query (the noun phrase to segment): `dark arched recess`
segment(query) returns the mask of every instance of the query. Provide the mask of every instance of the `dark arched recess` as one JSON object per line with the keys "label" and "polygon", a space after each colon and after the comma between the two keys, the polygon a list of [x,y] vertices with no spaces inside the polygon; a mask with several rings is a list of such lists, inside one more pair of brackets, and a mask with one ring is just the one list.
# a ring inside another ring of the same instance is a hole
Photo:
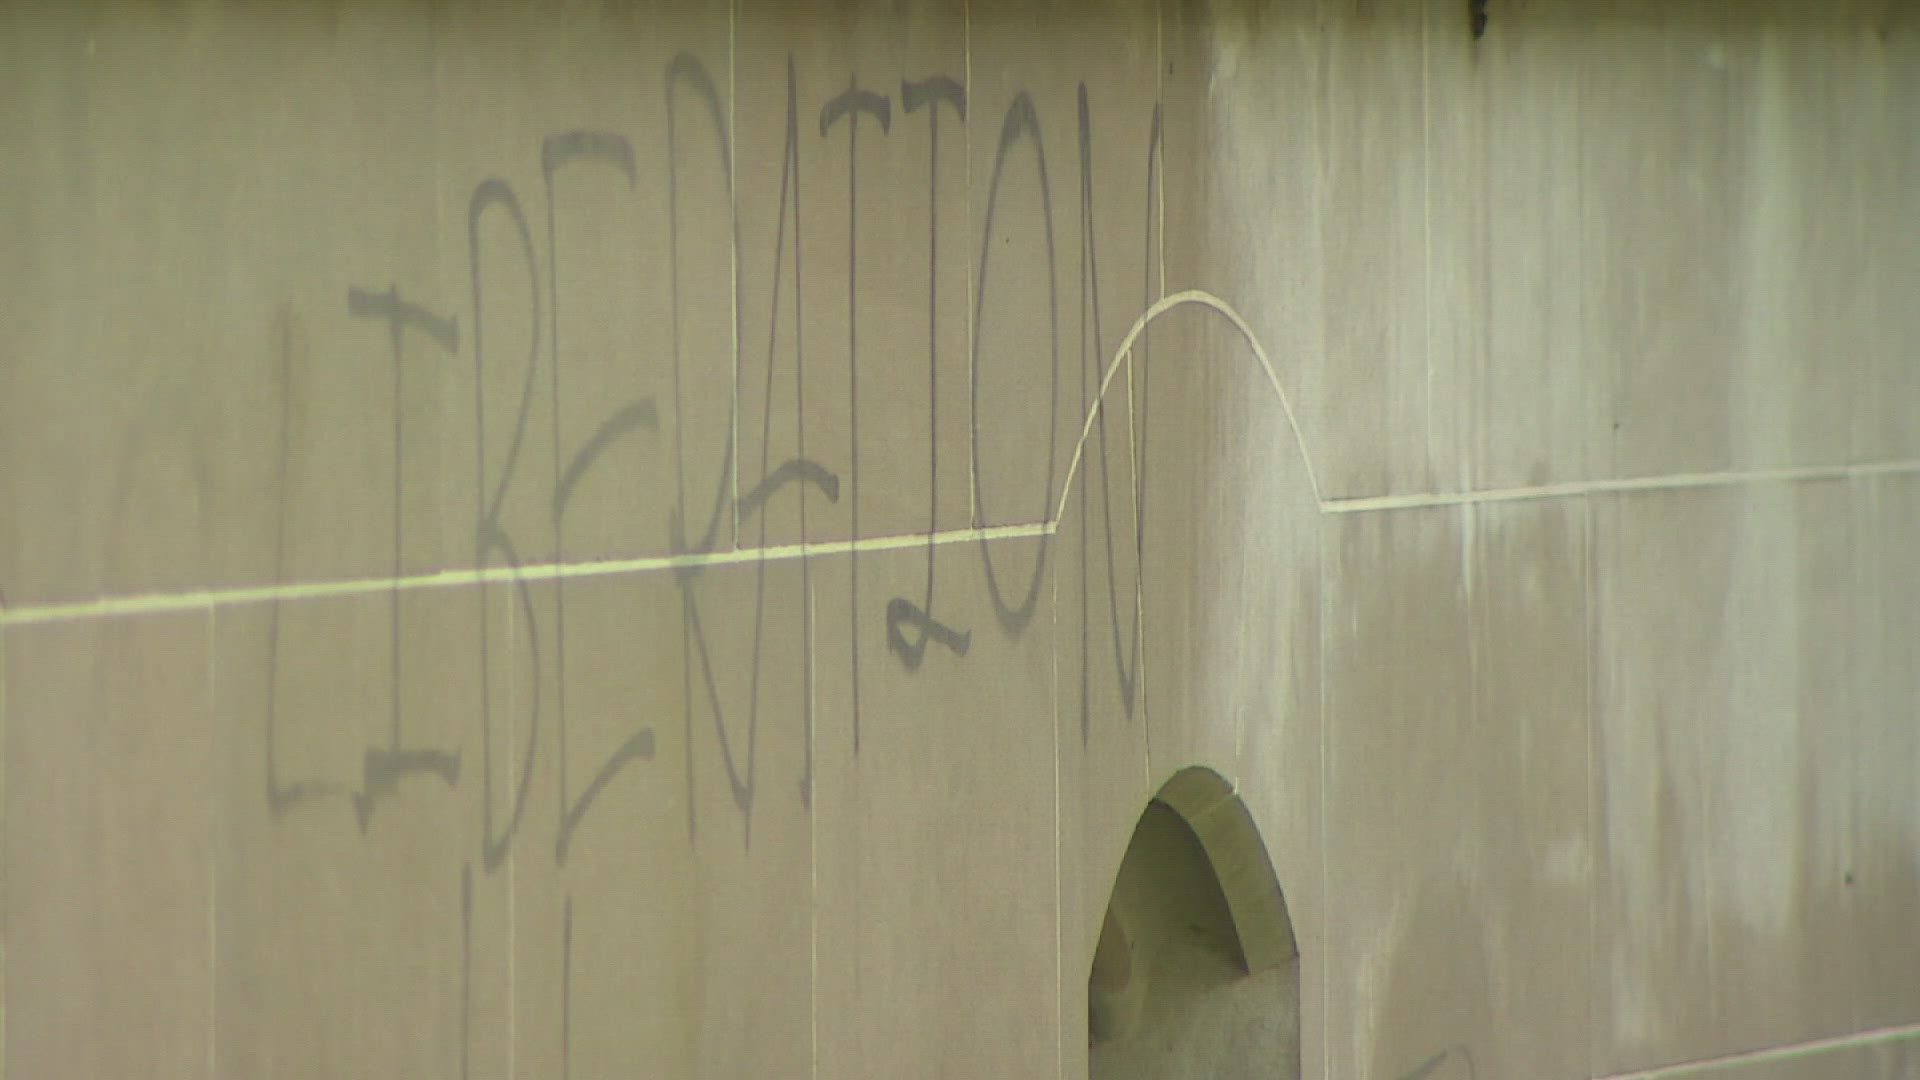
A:
{"label": "dark arched recess", "polygon": [[1231,784],[1210,768],[1195,766],[1177,772],[1153,797],[1139,819],[1118,873],[1088,975],[1090,1076],[1106,1080],[1188,1077],[1295,1077],[1299,1075],[1298,949],[1284,896],[1251,815]]}

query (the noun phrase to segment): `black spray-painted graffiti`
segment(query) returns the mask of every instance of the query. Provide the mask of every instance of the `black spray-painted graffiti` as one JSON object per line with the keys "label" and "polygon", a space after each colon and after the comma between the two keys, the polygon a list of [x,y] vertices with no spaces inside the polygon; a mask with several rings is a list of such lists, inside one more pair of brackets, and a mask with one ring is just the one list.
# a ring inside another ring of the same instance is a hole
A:
{"label": "black spray-painted graffiti", "polygon": [[[545,214],[544,251],[520,193],[502,178],[480,180],[467,202],[468,311],[430,311],[398,285],[346,288],[346,316],[378,326],[392,365],[393,592],[390,611],[392,699],[386,738],[365,750],[359,782],[291,781],[281,775],[278,692],[282,624],[276,607],[268,637],[265,773],[267,805],[274,816],[343,798],[363,833],[375,824],[380,806],[411,776],[456,789],[471,772],[461,749],[410,743],[401,703],[404,486],[402,377],[422,366],[456,364],[465,348],[475,381],[472,567],[505,572],[516,656],[529,658],[531,686],[508,702],[497,701],[485,674],[499,658],[487,632],[502,595],[476,587],[481,869],[490,875],[503,865],[522,829],[548,725],[556,762],[555,865],[565,865],[574,838],[604,791],[657,750],[653,723],[637,719],[583,780],[569,773],[567,581],[555,576],[550,620],[539,610],[507,510],[542,498],[555,564],[567,560],[569,513],[584,477],[611,466],[608,451],[631,444],[672,459],[674,492],[663,523],[672,555],[715,553],[729,523],[732,543],[768,547],[766,508],[784,490],[797,492],[802,610],[791,614],[802,650],[805,692],[792,705],[806,752],[796,780],[799,807],[811,809],[813,775],[815,598],[807,548],[809,497],[846,502],[854,538],[861,535],[860,348],[860,140],[912,137],[905,117],[924,118],[927,141],[926,578],[914,596],[862,597],[857,545],[847,547],[853,750],[858,753],[863,629],[883,628],[887,653],[908,674],[923,670],[932,646],[959,663],[969,654],[974,629],[942,620],[936,604],[939,402],[959,389],[940,384],[938,314],[955,302],[939,285],[940,197],[957,181],[941,160],[941,125],[976,122],[965,86],[945,74],[901,82],[897,94],[851,82],[821,106],[816,137],[803,139],[796,68],[787,60],[783,145],[771,256],[764,372],[753,372],[737,274],[732,299],[736,410],[744,379],[760,375],[759,455],[744,491],[733,431],[725,432],[717,470],[703,480],[694,467],[697,433],[678,421],[687,410],[683,283],[682,172],[703,165],[733,177],[728,111],[705,65],[682,53],[664,71],[666,213],[671,319],[665,330],[673,398],[614,401],[578,445],[569,444],[558,405],[567,371],[560,361],[567,296],[559,281],[558,182],[574,170],[606,170],[637,191],[641,156],[627,136],[609,130],[574,130],[547,136],[539,146]],[[1120,700],[1128,717],[1138,709],[1142,658],[1137,589],[1122,586],[1117,549],[1130,546],[1133,566],[1144,565],[1145,383],[1151,355],[1144,340],[1132,349],[1136,431],[1115,435],[1102,411],[1085,447],[1100,469],[1079,486],[1081,736],[1090,737],[1089,682],[1103,666],[1093,626],[1106,621]],[[1054,198],[1042,116],[1027,93],[1016,93],[1000,113],[968,312],[973,526],[984,526],[1001,503],[982,481],[979,373],[990,360],[980,346],[988,296],[1007,287],[993,241],[1004,181],[1014,170],[1039,195],[1023,222],[1046,259],[1047,469],[1036,521],[1053,517],[1063,335]],[[844,450],[807,446],[807,424],[796,422],[792,456],[774,456],[775,355],[784,317],[791,340],[794,419],[838,387],[808,383],[804,348],[801,162],[807,153],[836,153],[845,142],[847,438]],[[696,558],[672,567],[680,602],[685,789],[689,841],[700,833],[694,748],[708,719],[747,849],[762,778],[757,771],[763,635],[769,634],[767,562],[756,561],[748,670],[720,676],[701,587],[707,568]],[[1110,344],[1102,338],[1093,121],[1083,84],[1077,101],[1079,400],[1083,413],[1093,399]],[[1039,533],[1030,565],[1010,567],[982,533],[978,550],[983,582],[1001,634],[1017,639],[1035,618],[1054,540]],[[1146,190],[1140,307],[1155,299],[1161,112],[1156,104],[1140,127]],[[530,314],[526,339],[502,340],[485,332],[500,265],[524,270]],[[462,1070],[465,1074],[474,889],[471,861],[461,871]],[[488,423],[488,374],[504,369],[518,392],[507,426]],[[278,560],[284,570],[291,410],[283,397]],[[563,916],[562,1054],[568,1046],[573,920],[570,895]],[[551,441],[552,474],[533,477],[522,456],[542,434]],[[1131,438],[1132,480],[1115,477],[1109,440]],[[278,330],[282,383],[289,387],[295,352],[285,316]],[[741,254],[738,207],[729,202],[726,243],[736,264]],[[1114,483],[1132,503],[1133,527],[1116,529]],[[1095,543],[1105,544],[1105,589],[1089,579]],[[548,432],[530,430],[541,394],[553,418]],[[501,790],[495,759],[519,761]],[[653,446],[671,415],[673,445]],[[544,715],[542,686],[551,679],[551,715]],[[744,704],[721,691],[745,683]],[[1107,618],[1091,617],[1104,590]]]}
{"label": "black spray-painted graffiti", "polygon": [[[645,398],[614,403],[578,446],[567,446],[560,413],[565,293],[559,280],[558,180],[573,169],[606,169],[636,191],[640,173],[633,141],[613,131],[567,131],[540,140],[546,248],[513,184],[490,178],[475,184],[467,204],[468,332],[461,332],[461,314],[425,308],[398,286],[347,286],[346,316],[380,326],[392,361],[394,577],[402,578],[403,484],[401,376],[414,367],[458,362],[464,347],[474,374],[474,568],[507,570],[514,625],[532,662],[532,689],[517,696],[512,718],[482,680],[478,716],[482,868],[493,872],[507,856],[526,813],[546,727],[551,724],[560,805],[554,858],[561,863],[594,802],[627,768],[655,754],[654,726],[636,723],[583,783],[568,774],[566,579],[553,580],[553,618],[542,620],[505,507],[543,484],[553,558],[565,563],[568,513],[582,482],[615,446],[658,438],[664,408],[684,416],[684,337],[682,172],[705,155],[733,177],[729,115],[703,62],[681,53],[664,70],[666,205],[672,403]],[[901,83],[898,96],[852,84],[822,105],[814,147],[801,134],[799,86],[789,57],[780,186],[772,253],[757,479],[742,493],[731,431],[708,495],[697,488],[685,425],[673,424],[674,494],[666,519],[666,545],[676,556],[717,552],[727,522],[737,543],[754,527],[763,551],[769,538],[764,510],[781,490],[797,489],[801,536],[808,537],[808,496],[848,504],[854,537],[860,533],[860,299],[860,138],[904,137],[904,115],[924,116],[927,141],[927,563],[920,593],[877,601],[862,599],[857,546],[850,549],[847,631],[851,637],[852,749],[860,743],[860,633],[872,620],[903,672],[921,671],[931,645],[959,659],[972,647],[972,628],[943,622],[935,604],[935,531],[939,501],[939,201],[953,173],[941,165],[941,123],[974,123],[966,88],[946,74]],[[808,453],[805,424],[798,425],[793,456],[774,460],[774,361],[783,318],[792,337],[794,417],[838,387],[808,384],[801,312],[801,159],[812,151],[831,155],[833,139],[847,147],[847,447]],[[727,698],[716,665],[699,585],[707,569],[691,561],[674,569],[682,610],[687,835],[697,836],[695,745],[705,710],[749,848],[758,781],[755,743],[761,718],[760,645],[769,619],[765,561],[758,563],[745,703]],[[1028,168],[1040,198],[1034,238],[1046,255],[1046,353],[1049,415],[1058,415],[1062,385],[1062,332],[1054,202],[1041,115],[1027,94],[1015,94],[1001,114],[972,284],[973,524],[983,526],[995,501],[979,470],[979,333],[1000,264],[992,245],[1003,182]],[[1101,465],[1097,483],[1079,485],[1079,512],[1089,516],[1094,489],[1105,504],[1078,536],[1083,578],[1090,572],[1092,543],[1106,546],[1106,589],[1084,579],[1081,591],[1081,685],[1098,669],[1090,626],[1110,624],[1114,672],[1127,716],[1138,706],[1140,625],[1122,613],[1129,593],[1117,579],[1116,547],[1131,544],[1136,566],[1145,554],[1140,515],[1144,429],[1132,437],[1134,528],[1116,539],[1114,468],[1104,410],[1086,450]],[[424,775],[455,789],[464,773],[461,749],[409,745],[401,705],[401,606],[397,584],[392,597],[392,712],[387,739],[366,749],[359,784],[285,780],[276,757],[276,691],[267,705],[267,802],[274,814],[343,795],[363,831],[405,778]],[[1082,85],[1076,114],[1079,185],[1079,401],[1088,405],[1109,343],[1102,340],[1091,111]],[[1036,614],[1052,541],[1043,534],[1028,567],[1006,567],[983,535],[978,561],[1000,633],[1019,637]],[[524,341],[488,335],[488,269],[502,263],[525,270],[531,316]],[[793,615],[803,650],[806,691],[797,705],[807,755],[796,782],[802,808],[812,799],[814,596],[809,558],[798,559],[807,610]],[[1158,105],[1142,123],[1146,193],[1142,306],[1153,298],[1161,124]],[[519,376],[511,424],[488,426],[487,376],[502,367]],[[493,664],[488,607],[500,601],[482,587],[476,644],[482,674]],[[1053,511],[1058,424],[1048,423],[1041,522]],[[521,457],[541,433],[551,440],[552,477],[529,476]],[[736,352],[748,352],[736,278],[732,329]],[[536,435],[529,420],[540,395],[548,399],[552,428]],[[495,754],[518,760],[518,772],[496,791]],[[269,681],[277,686],[279,611],[269,634]],[[290,417],[283,414],[279,489],[285,499]],[[737,207],[729,206],[730,259],[741,256]],[[1145,380],[1151,353],[1141,342],[1134,379]],[[287,328],[281,325],[280,364],[294,364]],[[544,715],[541,683],[553,679],[553,715]],[[1106,620],[1089,617],[1096,592],[1106,593]],[[508,228],[506,242],[483,238],[492,220]],[[524,742],[510,749],[499,728],[524,731]],[[284,568],[284,504],[277,550]],[[1092,723],[1084,704],[1080,735],[1087,738]]]}

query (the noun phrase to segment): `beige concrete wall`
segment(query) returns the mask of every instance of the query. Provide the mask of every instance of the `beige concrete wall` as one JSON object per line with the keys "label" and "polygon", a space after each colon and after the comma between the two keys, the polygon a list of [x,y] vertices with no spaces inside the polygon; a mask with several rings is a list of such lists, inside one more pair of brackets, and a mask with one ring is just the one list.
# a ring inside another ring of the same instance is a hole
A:
{"label": "beige concrete wall", "polygon": [[1605,1077],[1713,1058],[1741,1077],[1920,1076],[1920,464],[1919,21],[1902,5],[1492,3],[1480,38],[1455,0],[1206,8],[1140,1],[1089,8],[1042,5],[173,4],[0,6],[0,701],[3,705],[6,1076],[1082,1076],[1087,1069],[1086,976],[1117,868],[1146,799],[1185,765],[1231,779],[1267,842],[1299,943],[1302,1071],[1320,1077]]}

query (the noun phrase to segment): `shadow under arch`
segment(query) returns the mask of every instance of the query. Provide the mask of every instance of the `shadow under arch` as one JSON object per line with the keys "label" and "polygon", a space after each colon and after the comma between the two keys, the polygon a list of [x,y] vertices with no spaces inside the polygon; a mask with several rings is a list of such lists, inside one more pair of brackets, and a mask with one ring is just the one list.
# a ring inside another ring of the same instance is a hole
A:
{"label": "shadow under arch", "polygon": [[1284,896],[1251,814],[1230,783],[1210,768],[1195,766],[1180,770],[1155,793],[1140,816],[1116,877],[1088,977],[1089,1074],[1102,1080],[1178,1077],[1297,1077],[1299,1073],[1299,951]]}

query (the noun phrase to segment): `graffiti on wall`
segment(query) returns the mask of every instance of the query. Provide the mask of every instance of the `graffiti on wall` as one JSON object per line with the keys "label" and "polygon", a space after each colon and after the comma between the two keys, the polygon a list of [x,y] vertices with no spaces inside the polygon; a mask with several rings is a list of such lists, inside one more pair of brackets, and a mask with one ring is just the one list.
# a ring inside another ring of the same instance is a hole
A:
{"label": "graffiti on wall", "polygon": [[[529,693],[511,721],[482,690],[480,756],[503,754],[501,728],[525,731],[518,778],[507,792],[493,792],[491,762],[478,763],[486,869],[497,868],[519,832],[544,734],[550,724],[560,750],[558,861],[601,790],[655,752],[652,726],[638,725],[582,784],[566,773],[566,581],[557,580],[553,615],[544,619],[521,572],[526,541],[505,522],[509,505],[543,505],[556,564],[565,562],[568,518],[584,478],[610,465],[609,450],[637,440],[670,462],[678,500],[658,516],[680,593],[693,693],[687,700],[687,783],[693,786],[692,735],[709,718],[736,808],[749,819],[760,791],[752,760],[763,704],[729,708],[707,644],[716,630],[700,592],[713,553],[742,550],[752,566],[789,555],[770,548],[763,512],[782,491],[796,493],[801,533],[798,561],[810,604],[809,550],[844,551],[851,565],[843,607],[821,599],[820,611],[768,612],[763,592],[754,605],[756,636],[767,617],[791,619],[809,657],[817,620],[841,618],[852,645],[853,683],[878,654],[912,673],[937,654],[963,662],[977,627],[953,625],[938,612],[935,549],[946,537],[939,531],[939,398],[977,388],[942,384],[936,313],[971,301],[971,375],[1000,358],[980,355],[980,319],[1006,259],[989,244],[1012,171],[1029,168],[1040,211],[1033,227],[1052,283],[1072,231],[1087,359],[1102,358],[1098,250],[1093,211],[1097,182],[1090,112],[1083,83],[1075,123],[1080,220],[1074,225],[1054,220],[1058,164],[1050,170],[1043,121],[1027,94],[1016,94],[1000,116],[970,297],[942,295],[939,274],[941,185],[956,182],[940,161],[940,125],[977,123],[961,83],[945,74],[902,82],[895,93],[857,87],[834,94],[819,108],[817,130],[800,122],[803,104],[789,60],[777,232],[768,263],[773,318],[792,322],[796,440],[789,457],[773,454],[773,393],[765,392],[758,462],[740,463],[731,431],[713,432],[719,465],[703,477],[686,443],[700,434],[672,423],[675,445],[661,446],[662,416],[681,414],[680,374],[698,361],[682,348],[681,317],[694,301],[679,295],[681,162],[704,149],[731,175],[727,121],[718,88],[700,60],[682,53],[665,70],[667,219],[675,316],[664,358],[674,373],[675,399],[614,401],[590,432],[563,431],[558,409],[547,432],[528,424],[539,396],[557,397],[566,374],[558,343],[568,335],[555,221],[556,181],[572,169],[607,169],[636,187],[640,151],[617,131],[577,130],[548,135],[539,145],[544,211],[501,178],[476,183],[466,209],[471,299],[468,311],[431,310],[400,285],[346,287],[344,316],[374,325],[391,362],[393,572],[399,580],[405,519],[401,372],[416,365],[471,364],[479,396],[497,368],[519,373],[511,425],[489,425],[487,401],[475,401],[473,565],[506,571],[535,682],[557,679],[557,714],[543,716],[541,693]],[[858,382],[861,281],[859,139],[908,138],[908,119],[925,121],[928,194],[924,429],[928,446],[924,583],[914,595],[862,596],[858,544],[808,543],[809,503],[849,504],[855,541],[862,539]],[[797,183],[802,153],[832,153],[844,143],[845,188],[821,197],[844,198],[849,233],[845,266],[822,272],[845,273],[846,384],[808,384],[802,324],[820,313],[802,311],[798,234],[805,209]],[[274,718],[268,715],[267,802],[276,814],[333,797],[348,801],[363,832],[403,779],[422,776],[455,787],[464,777],[461,751],[411,744],[396,690],[385,742],[367,748],[359,784],[288,780],[275,759]],[[978,466],[983,438],[977,414],[970,436],[975,536],[983,585],[1003,635],[1018,637],[1034,617],[1049,559],[1050,529],[1027,565],[1004,565],[985,529],[997,500]],[[1140,645],[1111,549],[1141,543],[1139,523],[1113,520],[1141,492],[1100,452],[1098,473],[1080,486],[1111,491],[1097,541],[1108,546],[1106,600],[1114,674],[1129,714],[1135,704]],[[488,268],[500,260],[524,273],[532,318],[521,341],[488,337]],[[841,446],[806,447],[806,397],[845,394],[850,431]],[[739,378],[774,379],[776,335],[770,328],[761,359],[746,328],[735,326]],[[1056,400],[1062,392],[1062,295],[1046,296],[1047,381]],[[1149,198],[1139,221],[1151,235],[1161,121],[1157,106],[1140,124]],[[1034,520],[1054,512],[1059,424],[1047,423],[1045,497]],[[540,477],[524,465],[530,443],[551,439],[552,474]],[[480,589],[476,645],[483,670],[489,665],[488,590]],[[392,604],[393,684],[401,684],[401,610],[396,587]],[[1100,446],[1133,433],[1109,432],[1105,409],[1090,417],[1090,438]],[[803,810],[810,802],[811,761],[790,788]],[[508,223],[511,244],[490,243],[482,226],[494,218]],[[792,703],[803,731],[813,730],[811,693]],[[1143,341],[1132,358],[1138,380],[1151,355]],[[280,363],[294,362],[283,324]],[[689,797],[688,835],[701,826]],[[1140,285],[1148,297],[1154,283],[1148,266]],[[736,228],[726,239],[745,260]],[[855,715],[851,736],[857,753],[861,721]],[[1081,405],[1092,395],[1082,374]]]}
{"label": "graffiti on wall", "polygon": [[[788,59],[771,250],[749,250],[730,194],[724,236],[689,226],[686,203],[713,194],[694,185],[735,172],[730,114],[707,66],[689,53],[667,63],[659,81],[665,146],[644,147],[617,130],[559,130],[534,146],[541,184],[536,191],[495,176],[473,182],[465,206],[467,304],[432,305],[404,281],[344,283],[344,307],[315,316],[364,328],[391,381],[369,394],[392,442],[391,472],[366,481],[389,489],[393,586],[388,610],[392,696],[383,728],[362,754],[359,776],[294,776],[282,711],[282,610],[268,616],[265,801],[275,820],[290,815],[349,810],[363,836],[386,815],[402,786],[433,786],[478,801],[479,847],[461,869],[462,965],[470,964],[478,875],[493,875],[530,840],[564,867],[602,796],[665,764],[657,761],[662,725],[682,726],[684,789],[689,842],[722,824],[701,818],[695,791],[716,781],[738,813],[738,845],[751,851],[755,813],[810,811],[814,779],[816,636],[832,626],[847,648],[852,753],[860,753],[862,667],[885,664],[910,677],[934,664],[966,664],[981,633],[1019,639],[1035,619],[1051,563],[1059,561],[1052,522],[1069,509],[1057,453],[1078,434],[1089,468],[1074,509],[1092,517],[1079,537],[1082,685],[1106,668],[1130,717],[1140,705],[1139,583],[1124,578],[1140,562],[1148,343],[1126,339],[1129,413],[1114,417],[1089,406],[1107,387],[1099,375],[1117,342],[1104,339],[1096,205],[1103,175],[1133,167],[1147,194],[1136,215],[1117,207],[1106,217],[1143,232],[1146,264],[1122,271],[1146,311],[1156,297],[1161,109],[1145,106],[1136,123],[1137,144],[1100,148],[1083,83],[1074,116],[1043,116],[1028,93],[1015,93],[984,115],[959,78],[936,72],[897,85],[856,84],[809,100]],[[669,571],[679,603],[681,716],[642,715],[585,771],[569,767],[569,592],[585,587],[552,570],[575,556],[570,531],[592,477],[643,457],[671,479],[672,502],[636,508]],[[402,600],[408,515],[404,380],[461,366],[471,371],[475,443],[472,451],[470,565],[500,587],[473,589],[473,638],[480,673],[473,739],[462,746],[435,744],[410,729],[399,688],[423,674],[406,668]],[[563,345],[579,329],[560,268],[567,260],[558,220],[568,178],[594,173],[636,195],[663,200],[670,321],[632,362],[649,366],[671,392],[607,400],[585,425],[556,407],[569,378]],[[893,431],[907,425],[925,434],[925,533],[885,536],[862,518],[863,371],[908,363],[923,372],[924,401],[888,399]],[[866,263],[862,210],[899,183],[863,175],[859,146],[872,140],[909,141],[925,148],[926,232],[880,239],[889,246],[924,245],[925,279],[880,278]],[[1029,361],[1044,367],[1022,377],[1046,388],[1046,414],[1012,435],[1047,448],[1038,505],[1016,506],[980,466],[995,435],[979,401],[983,371]],[[942,130],[985,129],[994,149],[964,288],[956,291],[939,267],[956,262],[941,209],[961,190],[965,165],[942,157]],[[966,395],[972,522],[942,531],[941,402]],[[924,304],[925,355],[874,354],[861,335],[863,301]],[[1044,294],[1018,298],[1030,316],[1017,332],[1037,343],[1017,359],[983,346],[994,301],[1004,307],[1023,260],[1044,261]],[[858,559],[870,541],[891,550],[925,547],[925,564],[916,588],[876,592]],[[730,425],[702,426],[684,387],[699,365],[733,365]],[[830,206],[847,227],[844,265],[808,265],[799,238],[816,206]],[[797,640],[803,693],[762,694],[763,640]],[[792,724],[805,750],[796,775],[772,777],[758,760],[763,729]],[[278,573],[286,573],[291,390],[282,393]],[[688,264],[722,258],[754,272],[733,274],[733,297],[719,298],[694,286]],[[732,312],[730,357],[699,350],[690,341],[694,319]],[[805,421],[810,405],[840,396],[846,434],[824,446]],[[806,328],[845,320],[830,363],[809,372]],[[561,929],[564,1033],[570,1023],[574,912],[568,896]],[[838,190],[801,190],[802,164],[844,158]],[[975,589],[988,601],[992,623],[968,626],[953,616],[955,590]],[[769,601],[768,568],[797,566],[802,604]],[[943,546],[973,548],[979,575],[951,581],[937,557]],[[709,592],[717,567],[753,575],[750,602]],[[816,592],[817,559],[843,556],[844,594]],[[277,330],[282,387],[301,363],[283,311]],[[765,327],[744,324],[744,279],[764,282]],[[504,696],[484,674],[503,663],[517,664],[531,685]],[[552,836],[528,836],[528,805],[552,799],[557,825]],[[722,670],[717,645],[727,635],[747,635],[745,669]],[[845,513],[852,537],[819,536],[822,507]],[[786,543],[768,523],[776,504],[797,519],[798,543]],[[939,321],[965,319],[968,354],[943,341]],[[718,749],[718,776],[696,767],[696,745]],[[503,303],[530,314],[523,326],[489,313]],[[1055,422],[1064,408],[1087,420],[1082,432]],[[740,454],[740,433],[758,431],[757,455]],[[1033,542],[1013,552],[994,541],[1011,533]],[[1109,310],[1133,309],[1136,298],[1105,298]],[[650,163],[665,175],[648,189],[641,174]],[[1080,356],[1068,356],[1077,304]],[[532,566],[528,550],[550,551],[552,560]],[[994,243],[1018,231],[1021,249]]]}

